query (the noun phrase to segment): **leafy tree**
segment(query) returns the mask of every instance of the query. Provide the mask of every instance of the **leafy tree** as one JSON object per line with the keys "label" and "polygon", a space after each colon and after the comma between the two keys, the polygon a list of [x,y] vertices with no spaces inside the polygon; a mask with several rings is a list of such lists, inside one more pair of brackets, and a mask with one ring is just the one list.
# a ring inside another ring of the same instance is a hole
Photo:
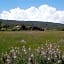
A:
{"label": "leafy tree", "polygon": [[24,30],[26,30],[26,26],[24,25],[22,25],[21,29]]}
{"label": "leafy tree", "polygon": [[2,25],[1,27],[2,22],[0,22],[0,31],[1,29]]}

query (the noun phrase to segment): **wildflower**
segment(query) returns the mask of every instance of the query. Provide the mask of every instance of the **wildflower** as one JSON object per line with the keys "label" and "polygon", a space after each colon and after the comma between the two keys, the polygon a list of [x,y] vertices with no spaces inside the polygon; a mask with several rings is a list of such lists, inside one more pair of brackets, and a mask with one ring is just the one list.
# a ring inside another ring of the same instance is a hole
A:
{"label": "wildflower", "polygon": [[11,62],[10,56],[8,54],[6,61],[7,64],[10,64]]}
{"label": "wildflower", "polygon": [[13,47],[10,51],[10,53],[14,52],[14,48]]}
{"label": "wildflower", "polygon": [[26,41],[25,40],[21,40],[22,43],[26,43]]}
{"label": "wildflower", "polygon": [[61,63],[61,60],[58,60],[58,64]]}
{"label": "wildflower", "polygon": [[24,49],[25,47],[26,46],[21,47]]}
{"label": "wildflower", "polygon": [[62,59],[64,59],[64,55],[62,55]]}
{"label": "wildflower", "polygon": [[10,59],[6,59],[6,64],[10,64],[11,60],[10,62]]}
{"label": "wildflower", "polygon": [[[46,46],[44,47],[42,46],[41,48],[40,46],[34,50],[32,50],[29,46],[28,50],[25,46],[22,46],[22,49],[21,49],[17,47],[13,48],[13,46],[10,50],[10,51],[7,52],[2,54],[2,58],[3,64],[60,64],[64,64],[64,55],[61,51],[61,49],[60,51],[56,44],[54,45],[50,44],[46,44]],[[8,52],[9,52],[9,53],[8,54]],[[18,62],[19,62],[20,63],[18,63]]]}
{"label": "wildflower", "polygon": [[18,57],[15,55],[12,57],[15,59]]}
{"label": "wildflower", "polygon": [[41,49],[43,50],[45,48],[42,47]]}
{"label": "wildflower", "polygon": [[50,60],[50,57],[46,58],[49,60]]}
{"label": "wildflower", "polygon": [[31,54],[31,57],[34,57],[34,54]]}
{"label": "wildflower", "polygon": [[31,49],[32,48],[28,48],[29,52]]}
{"label": "wildflower", "polygon": [[55,58],[57,58],[57,55],[55,53]]}
{"label": "wildflower", "polygon": [[31,64],[31,58],[29,56],[28,60],[28,64]]}
{"label": "wildflower", "polygon": [[25,48],[23,51],[26,52]]}
{"label": "wildflower", "polygon": [[43,51],[42,50],[41,54],[45,55],[47,54]]}
{"label": "wildflower", "polygon": [[29,56],[28,63],[29,64],[33,64],[33,59],[30,57]]}
{"label": "wildflower", "polygon": [[57,50],[58,51],[59,51],[58,47]]}
{"label": "wildflower", "polygon": [[52,44],[50,44],[50,48],[52,48]]}

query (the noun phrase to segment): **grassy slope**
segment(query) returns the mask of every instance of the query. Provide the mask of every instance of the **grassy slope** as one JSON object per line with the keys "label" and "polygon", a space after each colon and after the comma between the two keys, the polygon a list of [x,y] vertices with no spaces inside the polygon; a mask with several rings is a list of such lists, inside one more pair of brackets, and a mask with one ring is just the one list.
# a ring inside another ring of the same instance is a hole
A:
{"label": "grassy slope", "polygon": [[21,43],[21,41],[23,38],[26,42],[25,46],[26,45],[28,47],[32,47],[33,48],[38,46],[42,44],[43,42],[43,44],[47,41],[45,40],[49,40],[48,43],[52,42],[56,42],[60,40],[62,41],[57,43],[61,44],[60,45],[62,50],[63,49],[64,51],[64,43],[62,39],[64,39],[64,32],[55,31],[51,32],[53,31],[46,32],[32,31],[23,31],[19,32],[0,32],[0,53],[4,51],[8,50],[8,48],[15,46],[19,46],[20,47],[25,44]]}

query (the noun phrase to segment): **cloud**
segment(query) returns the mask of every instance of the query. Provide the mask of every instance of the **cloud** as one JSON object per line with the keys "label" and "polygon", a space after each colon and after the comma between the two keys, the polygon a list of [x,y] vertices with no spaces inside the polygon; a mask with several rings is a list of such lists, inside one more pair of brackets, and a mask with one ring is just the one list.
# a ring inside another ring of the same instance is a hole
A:
{"label": "cloud", "polygon": [[8,11],[2,11],[0,14],[0,19],[4,19],[15,20],[24,20],[27,21],[27,20],[31,21],[29,20],[34,21],[32,20],[37,21],[41,21],[48,22],[46,21],[51,22],[60,23],[64,23],[64,10],[58,10],[55,8],[46,4],[45,4],[43,5],[42,5],[36,8],[37,7],[33,7],[35,6],[25,9],[22,9],[18,7],[18,8],[11,9]]}

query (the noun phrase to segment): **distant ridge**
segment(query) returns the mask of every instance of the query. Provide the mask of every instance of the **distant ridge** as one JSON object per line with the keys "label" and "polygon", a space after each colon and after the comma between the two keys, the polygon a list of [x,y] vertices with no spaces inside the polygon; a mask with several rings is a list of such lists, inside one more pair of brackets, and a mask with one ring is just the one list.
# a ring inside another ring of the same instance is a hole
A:
{"label": "distant ridge", "polygon": [[42,29],[42,27],[50,29],[60,28],[64,28],[64,24],[58,23],[47,22],[41,21],[25,21],[21,20],[23,21],[13,20],[8,20],[0,19],[0,23],[1,22],[4,24],[9,24],[10,25],[11,24],[18,25],[16,24],[21,25],[26,25],[27,27],[27,25],[31,26],[29,25],[34,26],[41,27]]}

